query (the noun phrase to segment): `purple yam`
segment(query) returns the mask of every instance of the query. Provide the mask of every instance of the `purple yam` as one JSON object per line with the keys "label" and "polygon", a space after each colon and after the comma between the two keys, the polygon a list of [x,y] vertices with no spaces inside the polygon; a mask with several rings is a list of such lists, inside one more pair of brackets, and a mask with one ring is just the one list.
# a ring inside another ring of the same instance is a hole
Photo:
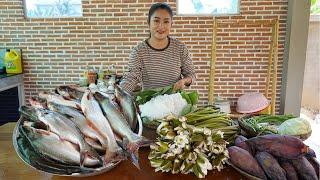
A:
{"label": "purple yam", "polygon": [[271,135],[267,135],[255,137],[247,140],[246,142],[253,150],[258,151],[264,151],[269,153],[273,155],[274,156],[289,159],[295,159],[299,158],[308,152],[308,147],[299,139],[293,136],[281,135],[269,134]]}
{"label": "purple yam", "polygon": [[256,159],[247,151],[243,149],[236,146],[232,146],[228,148],[229,155],[231,163],[242,170],[254,176],[258,177],[262,179],[267,179],[267,178],[263,170],[260,166]]}
{"label": "purple yam", "polygon": [[314,150],[309,147],[309,151],[307,152],[306,156],[312,158],[312,157],[316,158],[316,154]]}
{"label": "purple yam", "polygon": [[291,160],[294,167],[298,174],[301,179],[310,180],[316,180],[318,179],[316,174],[315,170],[308,160],[304,157],[302,157],[297,159]]}
{"label": "purple yam", "polygon": [[237,146],[247,151],[252,155],[254,155],[254,154],[250,146],[244,141],[239,144]]}
{"label": "purple yam", "polygon": [[317,175],[317,176],[319,180],[320,172],[319,174],[320,170],[320,166],[318,162],[315,157],[312,157],[306,156],[307,159],[313,167]]}
{"label": "purple yam", "polygon": [[282,161],[280,161],[280,166],[285,170],[287,179],[290,180],[298,180],[298,175],[294,168],[290,162]]}
{"label": "purple yam", "polygon": [[258,152],[255,157],[266,174],[270,179],[277,180],[282,180],[286,179],[286,174],[284,170],[281,167],[276,159],[270,154],[266,152]]}
{"label": "purple yam", "polygon": [[247,140],[247,138],[243,136],[240,135],[236,137],[235,141],[235,145],[239,147],[238,145],[243,142]]}

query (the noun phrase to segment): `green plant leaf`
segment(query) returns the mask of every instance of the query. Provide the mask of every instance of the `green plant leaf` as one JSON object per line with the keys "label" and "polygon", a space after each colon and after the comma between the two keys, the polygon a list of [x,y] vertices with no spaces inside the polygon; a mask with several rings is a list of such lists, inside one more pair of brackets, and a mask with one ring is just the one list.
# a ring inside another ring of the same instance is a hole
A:
{"label": "green plant leaf", "polygon": [[198,102],[199,95],[198,95],[197,91],[192,91],[192,92],[188,94],[189,98],[191,101],[192,105],[196,105]]}

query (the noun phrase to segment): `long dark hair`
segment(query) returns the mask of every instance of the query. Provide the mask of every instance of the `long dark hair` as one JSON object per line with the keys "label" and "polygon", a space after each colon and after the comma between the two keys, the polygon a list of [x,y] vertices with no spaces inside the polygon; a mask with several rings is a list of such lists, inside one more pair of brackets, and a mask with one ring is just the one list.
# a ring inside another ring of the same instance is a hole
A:
{"label": "long dark hair", "polygon": [[156,3],[152,5],[149,10],[148,19],[148,23],[150,26],[151,17],[154,13],[155,11],[159,9],[163,9],[167,11],[170,15],[172,20],[173,14],[173,12],[170,6],[166,3]]}

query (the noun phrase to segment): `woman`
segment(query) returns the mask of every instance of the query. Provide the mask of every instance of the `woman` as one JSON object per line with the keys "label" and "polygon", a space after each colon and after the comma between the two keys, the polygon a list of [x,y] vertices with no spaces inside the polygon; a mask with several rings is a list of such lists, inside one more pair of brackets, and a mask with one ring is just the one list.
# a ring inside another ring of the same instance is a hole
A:
{"label": "woman", "polygon": [[150,7],[148,17],[148,22],[150,33],[150,37],[136,46],[132,51],[129,57],[129,72],[121,82],[120,86],[131,95],[140,83],[143,89],[150,89],[162,87],[174,84],[174,90],[182,89],[186,86],[188,86],[195,80],[195,73],[191,58],[186,46],[176,39],[169,37],[169,33],[172,26],[172,22],[173,12],[169,5],[165,3],[156,3]]}

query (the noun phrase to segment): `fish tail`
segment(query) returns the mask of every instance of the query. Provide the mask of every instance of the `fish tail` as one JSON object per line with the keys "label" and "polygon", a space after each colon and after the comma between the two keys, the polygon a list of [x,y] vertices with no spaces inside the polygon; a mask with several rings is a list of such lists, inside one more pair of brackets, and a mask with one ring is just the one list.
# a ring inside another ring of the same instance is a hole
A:
{"label": "fish tail", "polygon": [[132,153],[139,149],[141,147],[149,146],[151,144],[155,142],[153,141],[148,139],[142,136],[140,136],[136,134],[134,134],[133,140],[129,141],[128,138],[124,137],[122,142],[118,142],[118,143],[122,148],[130,153]]}
{"label": "fish tail", "polygon": [[135,152],[130,153],[130,157],[132,164],[138,168],[140,170],[139,160],[139,156],[138,149],[134,151]]}
{"label": "fish tail", "polygon": [[80,151],[80,167],[84,167],[84,163],[87,156],[88,157],[99,160],[99,164],[103,164],[103,161],[97,152],[93,150],[89,150],[91,151]]}
{"label": "fish tail", "polygon": [[130,153],[131,162],[140,170],[139,159],[138,149],[132,153]]}
{"label": "fish tail", "polygon": [[99,150],[99,152],[101,151],[105,151],[105,149],[101,143],[97,140],[95,140],[91,138],[87,137],[83,138],[85,139],[86,143],[90,146],[95,150],[98,152]]}
{"label": "fish tail", "polygon": [[124,138],[122,142],[121,141],[119,145],[126,151],[124,151],[129,158],[130,156],[131,161],[133,164],[134,165],[140,170],[139,160],[139,156],[138,153],[139,147],[137,143],[133,143],[129,142],[127,138]]}
{"label": "fish tail", "polygon": [[84,166],[84,161],[86,156],[86,152],[82,151],[80,151],[80,167],[83,168]]}
{"label": "fish tail", "polygon": [[151,144],[155,142],[152,140],[150,140],[142,136],[140,136],[136,134],[134,134],[134,141],[130,142],[128,142],[127,147],[127,148],[130,152],[134,152],[137,149],[141,147],[145,147],[150,145]]}
{"label": "fish tail", "polygon": [[118,161],[126,160],[127,158],[122,149],[120,147],[117,151],[116,149],[116,152],[111,152],[107,150],[104,157],[104,164],[105,166],[109,164],[110,163]]}
{"label": "fish tail", "polygon": [[102,166],[103,162],[103,161],[97,152],[93,149],[91,149],[91,150],[86,152],[86,156],[89,156],[95,159],[99,160],[99,164],[101,164]]}

